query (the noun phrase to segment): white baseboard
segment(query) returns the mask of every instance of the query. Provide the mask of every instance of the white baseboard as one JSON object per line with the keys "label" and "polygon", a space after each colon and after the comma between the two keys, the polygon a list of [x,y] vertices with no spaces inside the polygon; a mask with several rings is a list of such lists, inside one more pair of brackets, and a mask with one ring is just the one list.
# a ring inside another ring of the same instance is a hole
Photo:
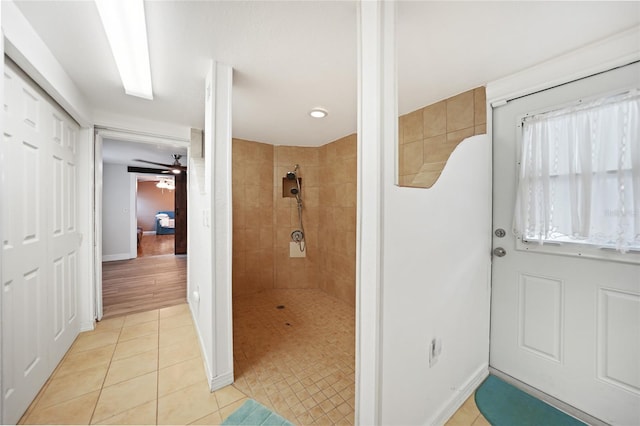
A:
{"label": "white baseboard", "polygon": [[485,364],[478,369],[467,381],[458,392],[451,396],[451,397],[444,405],[440,411],[425,424],[435,426],[444,425],[462,405],[474,392],[489,374],[488,365]]}
{"label": "white baseboard", "polygon": [[116,261],[123,260],[127,260],[131,258],[130,253],[118,253],[120,254],[104,255],[102,257],[102,261],[105,262]]}
{"label": "white baseboard", "polygon": [[210,387],[212,392],[220,389],[224,387],[233,383],[234,379],[233,372],[228,372],[222,375],[212,378],[210,382]]}
{"label": "white baseboard", "polygon": [[196,316],[195,309],[192,302],[189,302],[189,306],[191,314],[195,327],[199,342],[205,369],[205,373],[210,386],[211,391],[213,392],[233,383],[234,379],[233,370],[214,377],[212,372],[209,367],[210,364],[208,358]]}
{"label": "white baseboard", "polygon": [[95,328],[95,321],[93,320],[89,321],[83,322],[80,324],[80,332],[93,331]]}
{"label": "white baseboard", "polygon": [[156,235],[156,231],[143,231],[143,235]]}
{"label": "white baseboard", "polygon": [[563,412],[584,422],[589,425],[596,426],[605,426],[609,424],[588,414],[531,386],[515,378],[492,367],[490,367],[490,373],[506,382],[546,403]]}

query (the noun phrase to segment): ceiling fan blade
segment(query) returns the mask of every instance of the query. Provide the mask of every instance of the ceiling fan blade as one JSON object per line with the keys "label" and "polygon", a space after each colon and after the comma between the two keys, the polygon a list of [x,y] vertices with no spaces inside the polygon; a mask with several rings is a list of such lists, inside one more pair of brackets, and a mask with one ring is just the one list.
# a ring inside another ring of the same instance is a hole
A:
{"label": "ceiling fan blade", "polygon": [[176,169],[184,171],[188,170],[186,166],[171,164],[161,163],[140,159],[134,159],[131,161],[136,161],[145,163],[165,167],[169,169]]}
{"label": "ceiling fan blade", "polygon": [[162,167],[170,168],[174,167],[173,165],[169,164],[161,163],[150,161],[145,160],[141,159],[133,159],[132,161],[142,162],[144,163],[151,164],[159,166],[164,166]]}

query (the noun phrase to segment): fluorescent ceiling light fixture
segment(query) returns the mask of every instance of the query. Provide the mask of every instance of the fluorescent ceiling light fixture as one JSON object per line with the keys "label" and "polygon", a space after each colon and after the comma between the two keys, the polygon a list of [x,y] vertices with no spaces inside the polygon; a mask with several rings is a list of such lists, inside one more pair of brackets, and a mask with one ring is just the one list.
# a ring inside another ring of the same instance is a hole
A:
{"label": "fluorescent ceiling light fixture", "polygon": [[143,0],[95,0],[96,5],[112,51],[126,94],[147,99],[153,99],[148,46],[146,25]]}
{"label": "fluorescent ceiling light fixture", "polygon": [[327,116],[328,114],[327,110],[326,110],[323,108],[313,108],[309,113],[310,116],[314,118],[323,118]]}

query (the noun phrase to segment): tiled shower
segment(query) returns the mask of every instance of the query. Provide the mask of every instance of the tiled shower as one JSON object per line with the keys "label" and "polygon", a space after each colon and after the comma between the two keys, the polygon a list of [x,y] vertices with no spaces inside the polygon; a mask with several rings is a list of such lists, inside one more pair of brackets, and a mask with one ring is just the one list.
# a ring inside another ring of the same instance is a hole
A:
{"label": "tiled shower", "polygon": [[[271,289],[320,289],[354,307],[355,302],[356,180],[356,135],[354,134],[319,147],[301,147],[279,146],[237,139],[233,141],[233,296],[244,295]],[[288,172],[294,169],[296,164],[300,166],[296,172],[300,180],[306,248],[303,257],[291,257],[290,246],[292,230],[300,229],[296,198],[283,196],[282,186]]]}

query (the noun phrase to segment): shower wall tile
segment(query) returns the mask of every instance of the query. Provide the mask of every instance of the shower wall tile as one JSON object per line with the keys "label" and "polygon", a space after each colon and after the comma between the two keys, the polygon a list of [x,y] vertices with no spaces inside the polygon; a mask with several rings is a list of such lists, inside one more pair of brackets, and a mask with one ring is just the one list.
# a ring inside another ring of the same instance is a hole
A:
{"label": "shower wall tile", "polygon": [[[355,305],[355,287],[357,160],[357,139],[355,134],[319,147],[284,147],[234,139],[233,152],[233,215],[234,221],[233,290],[235,295],[257,292],[268,288],[299,289],[320,288],[332,296]],[[288,171],[292,171],[297,163],[299,167],[298,175],[302,180],[303,218],[307,245],[305,258],[289,258],[289,248],[292,231],[300,227],[295,198],[282,196],[282,181]]]}
{"label": "shower wall tile", "polygon": [[273,288],[274,284],[274,265],[273,236],[274,211],[272,191],[272,178],[274,159],[274,146],[262,143],[233,139],[232,157],[233,235],[233,292],[236,296]]}
{"label": "shower wall tile", "polygon": [[[274,159],[273,170],[274,176],[272,193],[274,198],[276,233],[275,243],[276,259],[274,288],[318,288],[318,275],[315,267],[310,266],[318,255],[318,246],[317,233],[319,212],[318,199],[321,172],[320,167],[320,148],[310,147],[275,146],[274,151]],[[293,171],[296,164],[300,166],[297,173],[301,180],[301,195],[303,203],[302,215],[305,230],[306,252],[304,258],[289,258],[289,245],[291,241],[291,233],[300,227],[296,200],[292,197],[282,197],[282,181],[288,171]]]}
{"label": "shower wall tile", "polygon": [[319,193],[320,206],[318,219],[319,223],[319,257],[317,265],[319,287],[330,295],[355,306],[355,268],[356,242],[355,238],[357,179],[357,138],[354,134],[323,146],[320,151],[320,157],[321,167],[324,172]]}
{"label": "shower wall tile", "polygon": [[484,87],[479,87],[399,117],[399,130],[399,182],[400,186],[428,188],[434,184],[440,175],[449,157],[457,145],[467,137],[486,133],[486,96]]}

